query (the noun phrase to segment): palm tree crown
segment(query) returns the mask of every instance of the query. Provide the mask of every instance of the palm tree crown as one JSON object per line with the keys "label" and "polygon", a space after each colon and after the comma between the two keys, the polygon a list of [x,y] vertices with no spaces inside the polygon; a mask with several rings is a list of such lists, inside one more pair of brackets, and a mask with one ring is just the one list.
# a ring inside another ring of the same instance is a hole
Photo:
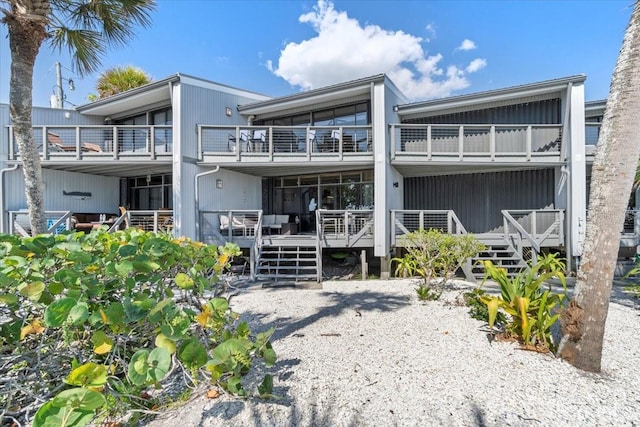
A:
{"label": "palm tree crown", "polygon": [[152,79],[146,72],[139,68],[130,65],[125,67],[116,67],[106,70],[100,74],[96,84],[96,89],[98,92],[98,100],[110,96],[150,83]]}

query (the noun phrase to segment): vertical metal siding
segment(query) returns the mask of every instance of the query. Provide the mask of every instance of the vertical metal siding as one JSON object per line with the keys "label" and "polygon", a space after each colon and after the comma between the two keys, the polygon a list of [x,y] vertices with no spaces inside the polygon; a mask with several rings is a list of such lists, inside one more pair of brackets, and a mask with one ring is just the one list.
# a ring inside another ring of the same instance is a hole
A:
{"label": "vertical metal siding", "polygon": [[560,99],[552,99],[521,104],[511,105],[471,111],[466,111],[457,113],[406,120],[404,123],[437,124],[557,124],[561,123],[561,104]]}
{"label": "vertical metal siding", "polygon": [[[43,179],[45,183],[45,202],[47,210],[68,210],[81,213],[118,213],[119,199],[119,178],[43,169]],[[6,211],[14,210],[27,209],[24,185],[23,172],[21,168],[5,175],[6,179],[5,193]],[[89,192],[93,195],[85,200],[70,196],[63,196],[62,191],[70,192],[72,191]]]}
{"label": "vertical metal siding", "polygon": [[554,169],[542,169],[538,170],[511,171],[501,172],[404,178],[405,209],[453,209],[468,231],[478,233],[490,231],[502,225],[501,209],[538,209],[554,207]]}

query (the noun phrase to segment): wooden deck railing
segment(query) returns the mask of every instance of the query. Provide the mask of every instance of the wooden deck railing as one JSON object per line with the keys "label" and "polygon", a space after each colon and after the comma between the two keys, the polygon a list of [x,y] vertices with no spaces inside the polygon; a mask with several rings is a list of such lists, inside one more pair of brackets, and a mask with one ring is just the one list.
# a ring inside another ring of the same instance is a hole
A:
{"label": "wooden deck railing", "polygon": [[542,209],[543,210],[502,210],[504,239],[508,242],[523,256],[525,247],[530,247],[532,252],[530,257],[534,262],[543,247],[551,247],[564,246],[565,241],[564,228],[564,210],[560,210]]}
{"label": "wooden deck railing", "polygon": [[453,210],[391,210],[391,222],[392,226],[391,241],[391,246],[397,246],[407,234],[417,230],[426,230],[435,229],[448,234],[466,234],[467,232]]}
{"label": "wooden deck railing", "polygon": [[112,223],[104,223],[109,226],[109,231],[112,232],[119,229],[124,225],[125,228],[137,228],[146,231],[172,233],[174,228],[173,215],[173,210],[163,209],[159,210],[126,210]]}
{"label": "wooden deck railing", "polygon": [[372,237],[374,230],[374,221],[373,210],[330,210],[318,209],[316,212],[316,223],[319,224],[318,235],[320,242],[324,242],[328,239],[342,241],[345,247],[352,247],[358,243],[363,237]]}
{"label": "wooden deck railing", "polygon": [[562,125],[488,125],[476,124],[472,125],[454,124],[391,124],[390,128],[391,144],[391,159],[424,158],[428,160],[435,158],[453,158],[484,157],[492,159],[503,157],[520,157],[530,160],[534,158],[559,157],[563,142]]}
{"label": "wooden deck railing", "polygon": [[[110,158],[115,159],[124,158],[151,159],[171,157],[173,148],[173,131],[172,126],[163,125],[147,126],[141,126],[133,125],[129,126],[119,125],[106,126],[102,125],[84,125],[80,126],[35,126],[33,129],[35,141],[43,159],[91,159]],[[14,136],[13,128],[9,126],[9,160],[18,160],[20,155]]]}

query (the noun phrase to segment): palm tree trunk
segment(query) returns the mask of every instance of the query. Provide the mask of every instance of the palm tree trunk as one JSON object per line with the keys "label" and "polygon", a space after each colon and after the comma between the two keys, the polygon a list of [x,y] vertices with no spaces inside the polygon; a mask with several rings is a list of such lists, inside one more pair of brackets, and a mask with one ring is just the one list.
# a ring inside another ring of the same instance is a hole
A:
{"label": "palm tree trunk", "polygon": [[33,71],[36,57],[42,43],[46,36],[46,24],[50,6],[48,0],[17,1],[11,0],[12,13],[5,15],[5,22],[8,26],[11,55],[10,99],[10,115],[16,141],[23,165],[27,205],[30,215],[31,231],[34,235],[47,231],[41,167],[39,153],[34,140],[32,125],[32,95]]}
{"label": "palm tree trunk", "polygon": [[559,350],[559,355],[578,368],[593,372],[600,372],[604,332],[611,292],[613,277],[628,198],[631,191],[640,152],[640,121],[637,116],[640,109],[640,2],[636,2],[624,39],[613,75],[593,170],[589,212],[582,261],[578,271],[575,294],[568,307],[563,311],[561,319],[563,335]]}

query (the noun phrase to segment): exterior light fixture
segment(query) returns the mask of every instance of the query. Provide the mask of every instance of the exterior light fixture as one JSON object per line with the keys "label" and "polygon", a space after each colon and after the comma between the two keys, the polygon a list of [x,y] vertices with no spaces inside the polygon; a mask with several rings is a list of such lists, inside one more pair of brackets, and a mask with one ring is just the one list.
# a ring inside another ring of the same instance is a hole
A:
{"label": "exterior light fixture", "polygon": [[230,117],[232,114],[232,109],[230,107],[226,107],[225,112],[227,114],[225,115]]}
{"label": "exterior light fixture", "polygon": [[221,189],[223,188],[223,183],[222,179],[216,179],[216,188]]}

